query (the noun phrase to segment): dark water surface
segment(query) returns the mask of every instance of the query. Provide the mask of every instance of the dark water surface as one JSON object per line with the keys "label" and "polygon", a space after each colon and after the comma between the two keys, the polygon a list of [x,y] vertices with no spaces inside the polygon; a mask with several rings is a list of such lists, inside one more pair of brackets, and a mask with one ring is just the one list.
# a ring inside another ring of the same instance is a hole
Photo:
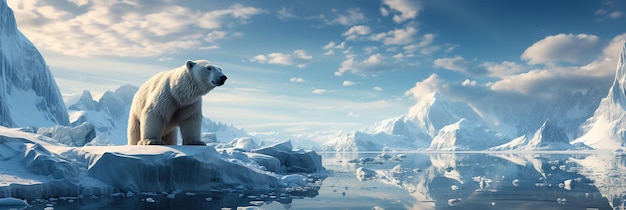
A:
{"label": "dark water surface", "polygon": [[180,192],[174,195],[147,193],[129,196],[123,195],[88,198],[62,198],[50,200],[28,201],[32,206],[28,209],[87,209],[219,209],[223,208],[266,209],[534,209],[623,209],[626,201],[626,155],[609,152],[577,153],[391,153],[383,154],[379,153],[321,153],[324,164],[329,173],[326,178],[310,176],[310,186],[306,188],[294,188],[263,192],[203,193]]}

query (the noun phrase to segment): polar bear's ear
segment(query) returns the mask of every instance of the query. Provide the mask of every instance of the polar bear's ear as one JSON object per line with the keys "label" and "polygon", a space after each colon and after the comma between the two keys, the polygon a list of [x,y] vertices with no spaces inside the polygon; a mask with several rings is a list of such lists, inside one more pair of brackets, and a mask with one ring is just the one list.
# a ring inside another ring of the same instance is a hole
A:
{"label": "polar bear's ear", "polygon": [[192,62],[194,61],[187,60],[186,63],[186,65],[187,69],[191,70],[196,63]]}

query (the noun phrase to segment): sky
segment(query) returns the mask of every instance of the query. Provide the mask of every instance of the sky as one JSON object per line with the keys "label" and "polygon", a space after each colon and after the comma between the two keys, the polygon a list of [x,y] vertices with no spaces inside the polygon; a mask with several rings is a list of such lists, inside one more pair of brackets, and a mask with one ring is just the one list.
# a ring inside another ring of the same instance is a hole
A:
{"label": "sky", "polygon": [[515,103],[526,100],[550,100],[563,93],[585,90],[592,87],[608,89],[614,77],[618,53],[626,41],[626,1],[568,0],[467,0],[437,0],[413,1],[405,0],[233,1],[131,0],[9,0],[8,4],[14,10],[19,29],[34,43],[46,60],[65,98],[70,101],[84,90],[89,90],[96,96],[125,84],[139,86],[154,74],[181,66],[188,60],[206,59],[221,67],[229,78],[224,86],[218,87],[203,98],[203,114],[213,120],[241,127],[250,132],[328,132],[360,130],[375,122],[404,114],[426,94],[438,92],[454,100],[464,100],[477,109],[491,103]]}

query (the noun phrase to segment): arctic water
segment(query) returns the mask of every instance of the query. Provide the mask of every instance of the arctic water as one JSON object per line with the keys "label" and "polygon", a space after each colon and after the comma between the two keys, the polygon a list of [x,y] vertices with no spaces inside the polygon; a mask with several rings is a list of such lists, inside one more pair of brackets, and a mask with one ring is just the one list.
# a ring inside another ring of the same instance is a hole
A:
{"label": "arctic water", "polygon": [[321,153],[327,172],[327,177],[310,176],[310,187],[302,189],[291,189],[268,192],[199,193],[189,192],[181,192],[173,196],[165,194],[149,193],[90,198],[62,198],[31,201],[29,209],[41,209],[47,207],[58,209],[215,209],[227,208],[234,209],[243,207],[247,209],[623,209],[626,201],[626,154],[611,152],[590,151],[586,152],[565,152],[558,152],[435,153],[425,152],[414,152],[392,153],[379,152],[357,153]]}

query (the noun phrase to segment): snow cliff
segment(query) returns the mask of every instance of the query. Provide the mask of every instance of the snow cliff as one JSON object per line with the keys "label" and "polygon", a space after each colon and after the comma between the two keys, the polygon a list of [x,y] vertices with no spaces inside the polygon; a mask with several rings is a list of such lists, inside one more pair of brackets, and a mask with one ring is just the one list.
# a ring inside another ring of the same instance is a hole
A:
{"label": "snow cliff", "polygon": [[69,125],[68,115],[65,108],[62,97],[55,81],[46,63],[40,53],[30,41],[18,30],[13,11],[8,6],[5,0],[0,0],[0,103],[0,125],[11,127],[48,127],[54,125]]}
{"label": "snow cliff", "polygon": [[626,146],[626,59],[626,45],[625,43],[620,54],[614,81],[606,97],[602,99],[599,106],[594,113],[592,117],[588,119],[580,126],[580,130],[584,133],[581,137],[575,140],[574,143],[583,143],[597,149],[614,149]]}

